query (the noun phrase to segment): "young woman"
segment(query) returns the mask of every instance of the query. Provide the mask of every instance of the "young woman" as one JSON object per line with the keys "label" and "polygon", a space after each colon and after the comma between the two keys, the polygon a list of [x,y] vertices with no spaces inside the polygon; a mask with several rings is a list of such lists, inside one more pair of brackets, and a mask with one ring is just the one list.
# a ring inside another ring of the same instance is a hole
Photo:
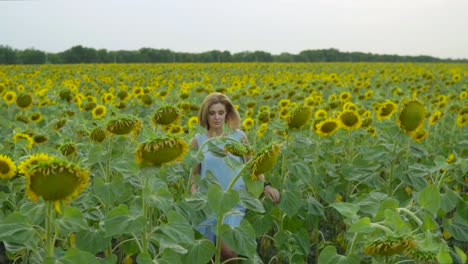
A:
{"label": "young woman", "polygon": [[[232,138],[243,143],[249,143],[245,133],[239,129],[241,122],[239,114],[228,97],[221,93],[210,93],[204,100],[201,106],[198,117],[200,126],[206,129],[206,134],[196,134],[191,141],[191,146],[197,150],[204,142],[213,137],[222,136]],[[209,170],[214,175],[225,191],[232,180],[242,168],[233,169],[226,163],[224,158],[216,156],[207,151],[207,147],[203,148],[204,157],[203,161],[192,168],[192,181],[191,192],[197,191],[196,180],[197,174],[204,178]],[[201,233],[215,243],[215,234],[214,229],[215,219],[213,217],[203,222],[197,229]],[[280,192],[269,184],[265,184],[264,195],[274,202],[279,202],[280,198]],[[237,257],[237,253],[230,248],[221,240],[221,258],[224,260]],[[243,216],[235,215],[229,215],[224,218],[224,223],[234,227],[239,226]],[[244,190],[245,186],[242,178],[239,178],[232,189],[239,190]],[[228,134],[223,129],[225,125],[235,132]],[[231,158],[243,163],[242,158],[229,154]],[[235,207],[242,212],[246,210],[240,206]],[[263,174],[259,178],[264,181]]]}

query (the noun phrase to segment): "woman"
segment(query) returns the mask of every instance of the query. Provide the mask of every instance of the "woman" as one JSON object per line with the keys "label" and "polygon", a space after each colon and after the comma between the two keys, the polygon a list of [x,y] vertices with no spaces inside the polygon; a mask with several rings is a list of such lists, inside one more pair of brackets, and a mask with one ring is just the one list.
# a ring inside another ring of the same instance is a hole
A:
{"label": "woman", "polygon": [[[204,100],[201,106],[198,117],[200,126],[206,129],[206,134],[196,134],[191,141],[191,146],[197,150],[205,141],[213,137],[222,136],[229,137],[247,144],[248,140],[245,134],[239,128],[241,123],[239,114],[227,96],[221,93],[210,93]],[[195,179],[196,175],[206,176],[208,170],[214,175],[225,191],[234,176],[235,177],[241,168],[233,169],[226,163],[224,158],[216,156],[207,151],[207,147],[203,148],[204,157],[203,161],[192,168],[192,181],[191,192],[197,191],[196,181]],[[215,243],[215,235],[214,228],[215,220],[213,216],[196,229],[204,235]],[[269,183],[265,183],[264,193],[266,197],[277,203],[280,199],[280,192]],[[237,257],[237,253],[230,248],[221,240],[221,258],[224,260]],[[224,223],[234,227],[239,226],[243,216],[235,215],[229,215],[224,218]],[[244,190],[245,186],[242,178],[239,178],[232,189],[239,190]],[[228,135],[223,129],[225,125],[235,132]],[[229,154],[231,158],[236,159],[240,162],[243,162],[242,158]],[[244,208],[237,206],[238,211],[245,212]],[[264,181],[263,174],[259,178]]]}

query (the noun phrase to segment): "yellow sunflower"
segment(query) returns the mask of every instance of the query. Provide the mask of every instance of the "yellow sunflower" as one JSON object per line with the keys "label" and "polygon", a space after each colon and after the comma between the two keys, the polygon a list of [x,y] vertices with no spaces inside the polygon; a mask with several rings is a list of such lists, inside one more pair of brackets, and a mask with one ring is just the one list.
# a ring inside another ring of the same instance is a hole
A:
{"label": "yellow sunflower", "polygon": [[90,135],[90,139],[95,142],[100,143],[104,141],[106,137],[106,130],[101,127],[97,127],[93,129]]}
{"label": "yellow sunflower", "polygon": [[282,144],[273,144],[266,147],[259,152],[253,159],[251,169],[251,178],[255,181],[260,175],[265,173],[272,169],[276,163],[278,159],[280,151]]}
{"label": "yellow sunflower", "polygon": [[340,127],[339,122],[335,119],[331,117],[319,122],[316,124],[314,129],[318,135],[323,137],[326,136],[330,136],[334,134]]}
{"label": "yellow sunflower", "polygon": [[28,148],[32,148],[34,141],[32,137],[27,134],[20,133],[16,133],[13,137],[14,144],[15,143],[17,143],[17,141],[22,140],[24,140],[28,142],[29,143],[25,146]]}
{"label": "yellow sunflower", "polygon": [[350,93],[346,91],[344,91],[339,94],[339,101],[343,103],[345,103],[351,100],[352,97]]}
{"label": "yellow sunflower", "polygon": [[246,118],[243,122],[243,128],[247,131],[249,131],[252,127],[253,125],[254,127],[255,121],[250,117]]}
{"label": "yellow sunflower", "polygon": [[196,123],[197,125],[199,121],[197,116],[193,116],[188,120],[187,125],[189,128],[190,129],[194,129],[196,125]]}
{"label": "yellow sunflower", "polygon": [[30,115],[30,120],[35,123],[40,123],[43,119],[43,117],[41,113],[39,112],[35,112]]}
{"label": "yellow sunflower", "polygon": [[430,116],[429,121],[430,125],[432,126],[434,125],[440,120],[443,115],[441,111],[436,111]]}
{"label": "yellow sunflower", "polygon": [[412,134],[412,139],[417,142],[420,142],[428,136],[428,131],[423,129],[422,129]]}
{"label": "yellow sunflower", "polygon": [[8,104],[10,104],[14,103],[17,96],[16,92],[12,91],[9,91],[5,92],[5,93],[3,97],[4,101]]}
{"label": "yellow sunflower", "polygon": [[468,124],[468,114],[459,114],[457,115],[456,124],[457,126],[462,127]]}
{"label": "yellow sunflower", "polygon": [[284,108],[288,107],[290,104],[291,103],[289,99],[281,99],[278,103],[279,107]]}
{"label": "yellow sunflower", "polygon": [[107,112],[107,108],[103,105],[98,105],[92,109],[92,117],[95,119],[100,119],[105,116],[106,112]]}
{"label": "yellow sunflower", "polygon": [[340,127],[342,127],[348,130],[354,130],[360,127],[361,127],[362,121],[360,116],[357,112],[353,111],[345,110],[347,111],[344,111],[339,114],[337,119],[340,125]]}
{"label": "yellow sunflower", "polygon": [[268,123],[262,123],[259,127],[259,129],[257,131],[257,136],[259,137],[263,137],[265,134],[268,128]]}
{"label": "yellow sunflower", "polygon": [[0,179],[10,179],[14,177],[16,175],[17,171],[17,167],[13,160],[8,156],[1,154],[0,155]]}
{"label": "yellow sunflower", "polygon": [[397,108],[397,104],[389,100],[386,100],[385,102],[379,105],[377,112],[377,118],[379,121],[384,120],[389,118],[396,112]]}

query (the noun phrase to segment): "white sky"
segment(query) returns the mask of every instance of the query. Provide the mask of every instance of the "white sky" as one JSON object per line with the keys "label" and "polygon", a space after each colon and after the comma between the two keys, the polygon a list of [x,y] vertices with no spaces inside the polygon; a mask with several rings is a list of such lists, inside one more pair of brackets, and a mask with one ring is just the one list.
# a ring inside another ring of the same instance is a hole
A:
{"label": "white sky", "polygon": [[335,48],[341,51],[358,51],[384,54],[415,55],[427,55],[442,58],[468,58],[468,0],[111,0],[28,0],[22,1],[0,0],[0,45],[7,45],[17,49],[33,48],[49,52],[60,52],[77,45],[98,49],[117,50],[137,50],[143,47],[170,49],[177,52],[202,52],[212,50],[236,52],[262,50],[276,55],[285,52],[296,54],[303,50]]}

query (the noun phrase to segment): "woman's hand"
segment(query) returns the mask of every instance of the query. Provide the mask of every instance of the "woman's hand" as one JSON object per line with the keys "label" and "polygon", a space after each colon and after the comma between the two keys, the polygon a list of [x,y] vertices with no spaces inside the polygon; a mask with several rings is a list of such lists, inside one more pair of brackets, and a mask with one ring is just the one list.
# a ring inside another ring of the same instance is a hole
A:
{"label": "woman's hand", "polygon": [[276,203],[278,203],[280,200],[280,192],[275,188],[270,185],[266,185],[268,186],[265,186],[264,191],[263,191],[266,197],[267,197],[272,201]]}

